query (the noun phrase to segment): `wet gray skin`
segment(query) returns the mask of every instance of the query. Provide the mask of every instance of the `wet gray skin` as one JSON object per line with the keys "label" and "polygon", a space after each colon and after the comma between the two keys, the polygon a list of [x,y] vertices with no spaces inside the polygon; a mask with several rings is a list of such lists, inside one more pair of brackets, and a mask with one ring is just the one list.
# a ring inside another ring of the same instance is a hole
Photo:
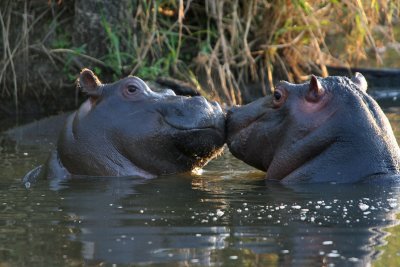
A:
{"label": "wet gray skin", "polygon": [[102,84],[92,71],[85,69],[80,74],[79,83],[80,89],[89,96],[88,100],[82,104],[78,110],[69,117],[58,141],[57,147],[52,153],[47,163],[33,170],[25,176],[24,181],[34,181],[40,176],[48,179],[59,178],[66,178],[76,175],[103,176],[129,176],[152,177],[159,175],[186,172],[203,166],[221,151],[225,140],[225,116],[217,102],[209,102],[203,97],[191,97],[177,96],[171,89],[161,93],[153,92],[142,80],[136,77],[128,77],[111,84]]}
{"label": "wet gray skin", "polygon": [[388,120],[378,105],[367,93],[367,83],[362,74],[358,73],[351,80],[346,77],[335,77],[319,78],[312,76],[311,81],[303,84],[293,84],[286,82],[280,82],[276,87],[272,96],[267,96],[242,107],[234,107],[227,113],[227,144],[233,155],[250,165],[266,172],[266,178],[272,180],[279,180],[285,183],[314,182],[336,182],[341,183],[373,180],[392,175],[396,177],[399,173],[400,154],[398,145]]}

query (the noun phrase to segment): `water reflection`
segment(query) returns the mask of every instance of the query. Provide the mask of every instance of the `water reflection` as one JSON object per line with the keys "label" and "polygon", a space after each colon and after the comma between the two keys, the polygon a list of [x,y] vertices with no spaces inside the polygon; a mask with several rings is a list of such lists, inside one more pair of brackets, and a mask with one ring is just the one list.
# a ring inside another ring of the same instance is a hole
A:
{"label": "water reflection", "polygon": [[205,194],[201,191],[192,191],[190,177],[168,177],[146,181],[128,178],[102,179],[100,183],[88,180],[71,183],[68,188],[59,192],[64,198],[62,209],[77,219],[72,225],[80,234],[74,237],[83,242],[83,257],[87,260],[100,260],[113,263],[182,261],[192,259],[195,255],[202,264],[209,264],[209,250],[224,248],[224,238],[228,231],[224,225],[212,225],[198,223],[192,217],[205,212],[210,213],[217,208],[222,209],[218,201],[204,205]]}
{"label": "water reflection", "polygon": [[[165,265],[208,265],[315,266],[334,264],[338,266],[364,266],[370,264],[383,249],[376,250],[377,246],[384,244],[386,232],[384,228],[398,223],[395,216],[398,211],[399,187],[392,185],[317,185],[285,186],[274,183],[265,183],[262,173],[247,166],[235,159],[228,153],[208,165],[202,175],[194,176],[183,175],[162,177],[150,180],[130,178],[98,178],[69,181],[50,186],[44,180],[28,191],[19,184],[19,178],[46,155],[53,143],[50,136],[37,145],[14,139],[9,134],[1,137],[0,166],[0,265],[22,266],[26,265],[47,266],[59,266],[161,263]],[[391,114],[391,119],[397,132],[398,116]]]}
{"label": "water reflection", "polygon": [[[380,229],[396,222],[392,217],[397,209],[399,189],[365,185],[327,185],[292,187],[287,187],[277,184],[264,185],[262,179],[250,178],[252,182],[244,182],[236,178],[230,180],[222,178],[212,182],[205,176],[195,178],[180,176],[170,176],[147,181],[128,178],[86,180],[69,182],[58,193],[61,200],[58,207],[70,219],[58,222],[71,232],[66,239],[79,242],[81,246],[81,256],[88,263],[106,262],[111,263],[180,263],[209,265],[227,262],[259,264],[273,263],[283,266],[318,266],[334,262],[337,266],[349,265],[364,266],[374,258],[374,247],[382,242],[384,234]],[[200,188],[199,183],[208,185]]]}

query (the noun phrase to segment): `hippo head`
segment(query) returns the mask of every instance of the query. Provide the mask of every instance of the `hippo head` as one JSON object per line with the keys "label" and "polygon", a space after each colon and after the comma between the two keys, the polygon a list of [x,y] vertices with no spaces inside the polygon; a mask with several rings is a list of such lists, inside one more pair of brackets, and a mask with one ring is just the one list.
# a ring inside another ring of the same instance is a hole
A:
{"label": "hippo head", "polygon": [[352,79],[345,77],[336,77],[318,78],[312,75],[310,82],[299,84],[292,84],[284,81],[277,84],[272,95],[262,98],[242,107],[233,107],[227,114],[227,143],[232,154],[250,165],[266,172],[266,178],[288,182],[319,182],[323,181],[346,182],[355,181],[363,177],[379,173],[398,172],[399,152],[397,143],[387,118],[377,104],[367,93],[367,82],[361,74],[357,73]]}
{"label": "hippo head", "polygon": [[203,166],[211,159],[221,152],[225,139],[225,117],[218,103],[208,101],[202,96],[191,97],[177,96],[171,89],[160,93],[153,92],[141,78],[130,76],[111,84],[102,84],[92,71],[85,69],[81,72],[78,84],[81,90],[87,94],[89,98],[70,119],[59,141],[58,151],[61,162],[71,174],[107,176],[128,175],[150,176],[190,171]]}

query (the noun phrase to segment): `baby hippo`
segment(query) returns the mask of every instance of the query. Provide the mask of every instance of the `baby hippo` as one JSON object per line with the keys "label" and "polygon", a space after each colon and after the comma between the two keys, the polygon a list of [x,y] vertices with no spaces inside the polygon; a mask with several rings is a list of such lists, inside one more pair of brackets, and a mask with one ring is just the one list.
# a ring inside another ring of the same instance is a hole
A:
{"label": "baby hippo", "polygon": [[102,84],[92,71],[88,69],[83,69],[79,78],[78,85],[82,91],[88,95],[88,100],[81,105],[79,109],[68,118],[59,138],[57,146],[45,165],[37,167],[24,177],[24,182],[33,182],[39,177],[46,179],[60,179],[75,176],[137,176],[149,178],[159,175],[187,172],[203,166],[220,152],[225,141],[225,116],[217,102],[209,102],[201,96],[191,97],[177,96],[171,89],[161,93],[153,92],[140,78],[130,76],[111,84]]}
{"label": "baby hippo", "polygon": [[234,107],[227,113],[227,140],[228,146],[233,155],[250,165],[266,172],[266,178],[270,180],[278,180],[284,183],[301,183],[326,182],[347,183],[395,177],[399,174],[400,151],[391,127],[387,118],[379,106],[367,93],[367,83],[362,74],[358,73],[351,79],[344,77],[332,77],[322,78],[311,76],[310,82],[302,84],[292,84],[288,82],[281,82],[277,84],[272,96],[267,96],[242,107]]}

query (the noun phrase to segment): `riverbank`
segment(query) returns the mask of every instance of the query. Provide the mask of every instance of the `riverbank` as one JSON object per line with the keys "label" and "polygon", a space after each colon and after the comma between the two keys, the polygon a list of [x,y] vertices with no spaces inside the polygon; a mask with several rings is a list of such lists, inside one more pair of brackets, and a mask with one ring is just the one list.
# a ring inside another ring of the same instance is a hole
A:
{"label": "riverbank", "polygon": [[294,82],[304,82],[310,73],[322,76],[330,74],[327,65],[344,66],[400,67],[399,46],[396,40],[399,35],[398,22],[398,9],[394,6],[387,6],[378,1],[374,7],[356,2],[337,3],[313,1],[290,2],[281,0],[272,5],[266,0],[241,3],[227,0],[215,1],[158,1],[105,0],[43,1],[8,1],[0,3],[0,51],[4,51],[0,63],[0,117],[29,113],[51,114],[76,108],[84,98],[75,88],[75,80],[82,68],[89,67],[105,82],[112,82],[129,75],[135,75],[152,82],[161,76],[173,77],[189,83],[204,96],[230,105],[246,103],[257,97],[267,94],[275,81],[282,79]]}

